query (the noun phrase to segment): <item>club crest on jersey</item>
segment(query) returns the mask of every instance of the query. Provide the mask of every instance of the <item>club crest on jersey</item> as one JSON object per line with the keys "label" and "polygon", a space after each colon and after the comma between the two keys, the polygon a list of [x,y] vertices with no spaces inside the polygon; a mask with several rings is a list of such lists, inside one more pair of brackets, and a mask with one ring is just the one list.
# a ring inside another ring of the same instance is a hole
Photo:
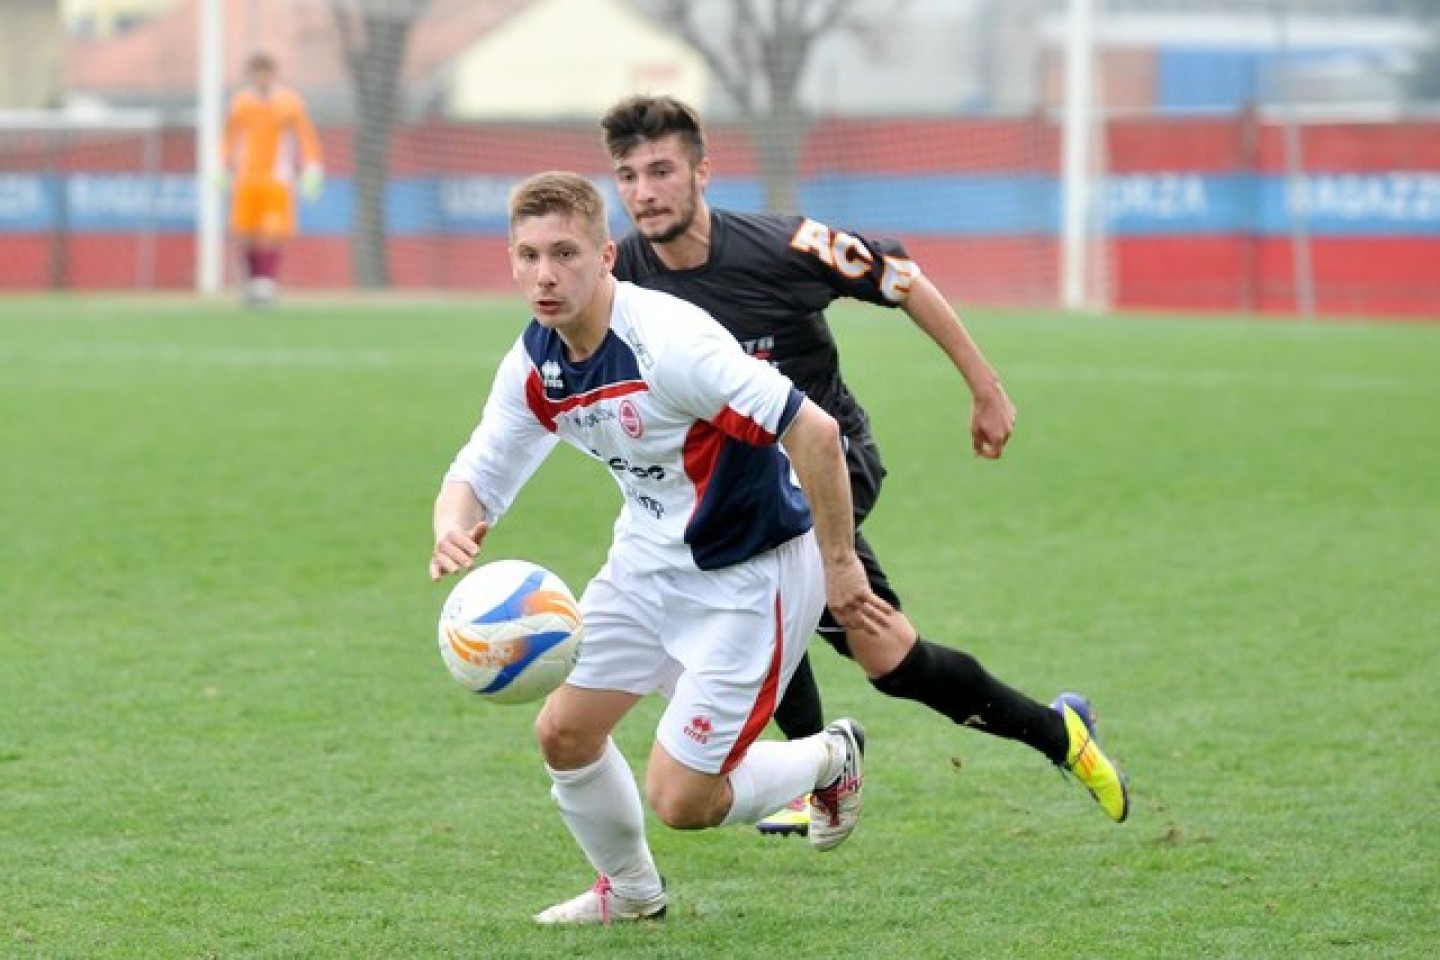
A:
{"label": "club crest on jersey", "polygon": [[564,386],[561,366],[557,361],[547,360],[541,365],[540,370],[543,387],[547,390],[563,390]]}
{"label": "club crest on jersey", "polygon": [[619,405],[619,423],[624,432],[632,438],[637,439],[644,434],[644,426],[638,410],[629,399],[623,399]]}

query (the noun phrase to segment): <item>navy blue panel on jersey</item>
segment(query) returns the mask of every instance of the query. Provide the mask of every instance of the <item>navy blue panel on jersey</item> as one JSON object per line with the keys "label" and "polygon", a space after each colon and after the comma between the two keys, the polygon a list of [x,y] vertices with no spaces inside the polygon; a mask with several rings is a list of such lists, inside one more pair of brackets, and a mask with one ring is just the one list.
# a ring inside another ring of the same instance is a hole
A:
{"label": "navy blue panel on jersey", "polygon": [[532,362],[541,375],[546,399],[557,404],[570,399],[582,399],[593,394],[598,399],[608,389],[618,385],[639,383],[643,380],[638,361],[630,347],[610,330],[599,348],[587,359],[577,363],[567,359],[563,342],[555,331],[533,321],[522,334],[525,348]]}
{"label": "navy blue panel on jersey", "polygon": [[701,498],[685,530],[685,541],[690,544],[696,565],[703,570],[716,569],[738,563],[788,541],[812,528],[811,510],[800,489],[790,481],[790,463],[777,446],[756,447],[728,438],[707,424],[699,428],[715,431],[707,442],[719,442],[720,448]]}

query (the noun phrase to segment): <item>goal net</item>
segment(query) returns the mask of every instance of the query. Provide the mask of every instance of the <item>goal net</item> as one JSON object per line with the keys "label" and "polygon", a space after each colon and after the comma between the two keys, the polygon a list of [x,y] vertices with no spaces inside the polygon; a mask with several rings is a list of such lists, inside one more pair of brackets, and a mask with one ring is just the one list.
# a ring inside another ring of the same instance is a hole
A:
{"label": "goal net", "polygon": [[159,113],[146,111],[109,112],[92,117],[62,111],[0,110],[0,262],[0,288],[12,290],[144,289],[190,285],[193,278],[193,176],[188,158],[175,157],[177,139],[189,140],[189,129],[166,128]]}
{"label": "goal net", "polygon": [[[220,85],[236,90],[250,52],[272,53],[282,81],[303,95],[320,128],[327,179],[321,197],[299,204],[299,235],[285,247],[284,289],[508,292],[505,203],[511,186],[539,169],[571,169],[591,176],[614,197],[597,121],[607,107],[629,93],[670,93],[698,107],[707,124],[713,161],[712,204],[733,209],[801,212],[834,226],[901,240],[945,293],[959,304],[1170,307],[1245,310],[1440,312],[1440,217],[1432,200],[1440,186],[1440,115],[1414,107],[1407,83],[1421,72],[1431,38],[1401,3],[1374,0],[888,0],[838,5],[700,0],[137,0],[123,23],[79,16],[131,4],[73,0],[56,103],[89,104],[83,121],[74,113],[0,113],[0,250],[9,266],[0,280],[9,289],[191,289],[204,275],[236,280],[237,250],[225,246],[210,178],[197,171],[195,143],[212,138],[221,97],[197,97],[203,11],[219,10]],[[1080,8],[1091,10],[1090,43],[1073,43]],[[1075,48],[1090,51],[1088,74],[1071,73]],[[1341,98],[1364,97],[1363,123]],[[806,19],[814,9],[837,11],[831,20]]]}
{"label": "goal net", "polygon": [[[434,0],[412,3],[363,0],[252,0],[221,5],[226,93],[240,84],[247,53],[263,48],[278,60],[280,80],[303,94],[321,130],[327,178],[321,198],[299,206],[300,233],[286,248],[282,279],[286,288],[508,291],[504,202],[513,183],[543,168],[573,169],[610,185],[597,119],[618,98],[636,92],[671,93],[697,106],[706,120],[714,165],[711,203],[735,209],[801,212],[839,227],[900,239],[950,295],[971,303],[1054,303],[1057,293],[1058,122],[1045,87],[1039,38],[1019,30],[1024,18],[1047,6],[1039,0],[857,4],[843,24],[813,24],[817,37],[781,45],[795,59],[760,79],[742,41],[708,61],[702,44],[733,33],[731,3],[698,3],[690,34],[644,0]],[[46,129],[0,128],[0,155],[17,195],[29,191],[46,215],[0,217],[0,233],[25,265],[9,282],[24,287],[191,287],[198,244],[178,208],[198,198],[193,131],[158,123],[72,129],[57,115]],[[173,0],[117,31],[71,23],[65,97],[195,114],[197,0]],[[226,250],[225,277],[233,283],[237,256]],[[1010,38],[1010,51],[1001,57],[993,44]],[[777,92],[792,72],[793,96]],[[623,36],[626,42],[595,43],[596,36]]]}

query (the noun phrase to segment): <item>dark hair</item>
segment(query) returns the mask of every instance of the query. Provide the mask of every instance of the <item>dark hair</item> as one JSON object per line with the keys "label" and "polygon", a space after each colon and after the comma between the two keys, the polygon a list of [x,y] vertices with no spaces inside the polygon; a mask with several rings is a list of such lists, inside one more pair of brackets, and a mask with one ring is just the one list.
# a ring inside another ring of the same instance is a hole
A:
{"label": "dark hair", "polygon": [[601,120],[606,148],[613,159],[620,160],[640,143],[660,139],[670,135],[678,135],[693,164],[698,164],[706,155],[704,136],[698,115],[694,109],[677,99],[666,96],[634,96],[619,102],[608,111]]}
{"label": "dark hair", "polygon": [[246,61],[246,71],[251,72],[263,71],[270,72],[276,72],[277,66],[275,58],[267,52],[258,51],[251,54]]}
{"label": "dark hair", "polygon": [[603,197],[591,182],[578,174],[562,171],[549,171],[532,176],[514,188],[510,196],[509,213],[511,232],[519,221],[554,213],[580,217],[597,243],[603,244],[609,234]]}

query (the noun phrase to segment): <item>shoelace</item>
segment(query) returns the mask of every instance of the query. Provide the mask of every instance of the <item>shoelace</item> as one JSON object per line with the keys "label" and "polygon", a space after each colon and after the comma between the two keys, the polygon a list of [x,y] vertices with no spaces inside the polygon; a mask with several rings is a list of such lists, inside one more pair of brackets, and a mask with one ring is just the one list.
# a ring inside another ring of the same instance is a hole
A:
{"label": "shoelace", "polygon": [[839,826],[841,819],[840,801],[842,793],[853,791],[857,782],[856,778],[842,771],[840,778],[833,784],[828,787],[815,790],[813,795],[818,803],[827,814],[830,827]]}
{"label": "shoelace", "polygon": [[816,803],[825,813],[828,821],[828,825],[833,827],[839,825],[839,812],[838,791],[838,787],[823,788],[814,791],[813,795]]}
{"label": "shoelace", "polygon": [[611,881],[607,875],[600,874],[592,888],[592,892],[596,894],[599,901],[600,916],[602,925],[610,925],[610,897],[612,893]]}

